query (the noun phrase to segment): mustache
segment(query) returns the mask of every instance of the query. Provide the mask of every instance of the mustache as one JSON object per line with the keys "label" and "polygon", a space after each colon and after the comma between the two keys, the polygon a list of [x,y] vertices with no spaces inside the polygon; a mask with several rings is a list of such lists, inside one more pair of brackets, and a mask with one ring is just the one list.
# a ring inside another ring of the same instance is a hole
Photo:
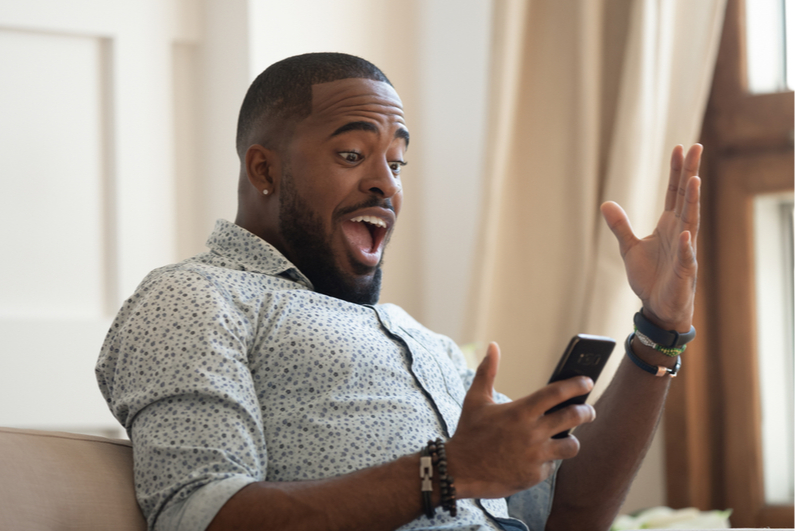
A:
{"label": "mustache", "polygon": [[370,198],[360,203],[343,209],[338,212],[336,217],[342,217],[361,209],[375,207],[387,209],[395,213],[393,204],[390,198],[386,198],[384,199],[376,197],[370,197]]}

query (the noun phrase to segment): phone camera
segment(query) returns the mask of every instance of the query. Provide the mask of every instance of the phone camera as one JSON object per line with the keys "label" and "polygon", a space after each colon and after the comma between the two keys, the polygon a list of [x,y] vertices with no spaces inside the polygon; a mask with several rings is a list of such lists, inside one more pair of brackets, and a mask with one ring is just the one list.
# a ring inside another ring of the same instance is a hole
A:
{"label": "phone camera", "polygon": [[580,353],[578,360],[578,364],[586,366],[594,366],[599,364],[601,360],[601,355],[592,353]]}

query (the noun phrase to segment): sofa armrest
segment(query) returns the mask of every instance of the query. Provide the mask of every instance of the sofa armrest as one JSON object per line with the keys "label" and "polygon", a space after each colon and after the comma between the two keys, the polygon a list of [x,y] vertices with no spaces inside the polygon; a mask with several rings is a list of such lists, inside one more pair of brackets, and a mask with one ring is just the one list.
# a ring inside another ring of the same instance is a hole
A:
{"label": "sofa armrest", "polygon": [[147,527],[136,500],[134,491],[132,449],[129,441],[60,432],[0,428],[0,529],[49,531],[59,529],[145,531]]}

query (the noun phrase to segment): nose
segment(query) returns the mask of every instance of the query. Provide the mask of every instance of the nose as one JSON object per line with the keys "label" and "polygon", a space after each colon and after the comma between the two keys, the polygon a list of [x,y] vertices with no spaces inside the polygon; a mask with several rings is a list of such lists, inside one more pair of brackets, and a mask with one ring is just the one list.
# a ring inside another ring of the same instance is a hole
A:
{"label": "nose", "polygon": [[402,190],[399,176],[393,173],[388,161],[383,160],[373,162],[373,167],[369,168],[360,184],[361,191],[367,194],[373,194],[385,198],[391,198]]}

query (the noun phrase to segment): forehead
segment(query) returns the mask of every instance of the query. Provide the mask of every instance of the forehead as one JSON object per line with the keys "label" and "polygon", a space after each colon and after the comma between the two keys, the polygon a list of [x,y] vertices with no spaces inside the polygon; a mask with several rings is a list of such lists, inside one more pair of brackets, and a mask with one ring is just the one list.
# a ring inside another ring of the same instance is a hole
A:
{"label": "forehead", "polygon": [[364,120],[379,122],[386,126],[393,124],[405,127],[405,122],[401,100],[393,87],[386,83],[368,79],[353,78],[312,85],[312,113],[302,122],[309,126],[331,126],[349,121]]}

